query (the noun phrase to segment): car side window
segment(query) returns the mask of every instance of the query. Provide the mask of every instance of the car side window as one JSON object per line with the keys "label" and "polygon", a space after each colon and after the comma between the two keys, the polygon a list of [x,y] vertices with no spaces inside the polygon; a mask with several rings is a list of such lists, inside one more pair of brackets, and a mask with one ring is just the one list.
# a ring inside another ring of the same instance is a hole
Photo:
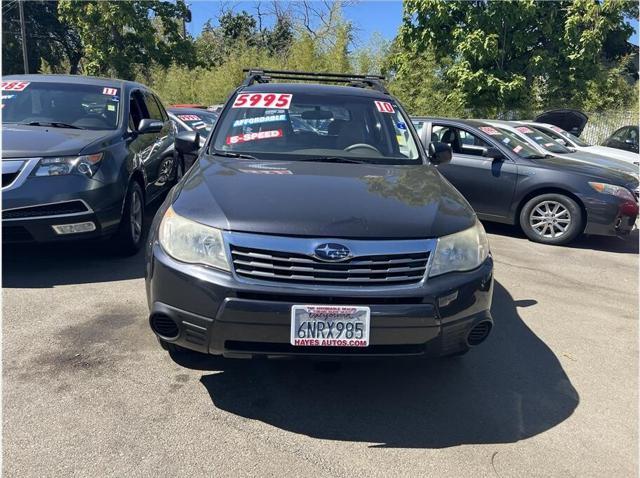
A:
{"label": "car side window", "polygon": [[452,149],[453,153],[477,156],[483,157],[484,151],[491,146],[480,138],[473,134],[465,130],[457,128],[434,124],[432,131],[432,136],[431,141],[439,141],[450,145]]}
{"label": "car side window", "polygon": [[612,140],[623,142],[626,138],[628,132],[628,128],[622,128],[613,133],[611,137]]}
{"label": "car side window", "polygon": [[128,123],[129,123],[129,131],[135,131],[137,130],[141,120],[149,117],[148,113],[141,94],[139,91],[132,91],[130,98],[130,111]]}
{"label": "car side window", "polygon": [[634,128],[629,128],[628,130],[628,134],[627,139],[629,139],[632,143],[633,144],[637,145],[638,143],[638,130],[637,130]]}
{"label": "car side window", "polygon": [[144,97],[144,102],[149,113],[149,118],[154,120],[165,121],[160,107],[155,99],[151,93],[145,92]]}

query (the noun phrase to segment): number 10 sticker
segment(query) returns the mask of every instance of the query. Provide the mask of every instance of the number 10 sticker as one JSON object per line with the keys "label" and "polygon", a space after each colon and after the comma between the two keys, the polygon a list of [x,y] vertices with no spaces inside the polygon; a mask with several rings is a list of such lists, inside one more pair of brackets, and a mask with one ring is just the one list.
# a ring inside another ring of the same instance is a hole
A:
{"label": "number 10 sticker", "polygon": [[380,101],[375,101],[375,104],[379,112],[388,113],[395,113],[394,108],[392,104],[388,102]]}
{"label": "number 10 sticker", "polygon": [[232,106],[234,108],[268,108],[289,109],[292,98],[292,94],[281,94],[245,93],[237,96]]}

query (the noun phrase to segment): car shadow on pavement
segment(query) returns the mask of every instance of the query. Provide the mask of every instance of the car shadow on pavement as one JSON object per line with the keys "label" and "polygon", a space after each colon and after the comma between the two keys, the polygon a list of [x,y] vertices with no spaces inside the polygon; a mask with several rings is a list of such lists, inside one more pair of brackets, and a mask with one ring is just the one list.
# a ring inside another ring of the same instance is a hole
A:
{"label": "car shadow on pavement", "polygon": [[[595,250],[606,252],[639,254],[639,231],[635,230],[625,237],[582,235],[569,244],[563,247]],[[518,226],[498,223],[484,222],[483,223],[487,233],[516,238],[521,238],[524,240],[528,240],[522,231]],[[559,247],[557,246],[547,246],[550,247]]]}
{"label": "car shadow on pavement", "polygon": [[219,372],[203,375],[201,379],[215,407],[242,417],[260,421],[282,429],[316,438],[372,443],[375,447],[440,448],[466,444],[509,443],[537,435],[561,423],[571,415],[579,403],[579,397],[554,353],[527,327],[518,314],[518,308],[536,305],[536,300],[515,301],[504,287],[496,282],[492,312],[495,322],[494,332],[486,342],[463,357],[450,359],[414,360],[396,359],[368,361],[346,361],[336,367],[300,360],[230,360],[193,354],[181,354],[172,358],[181,365],[199,370],[215,370]]}
{"label": "car shadow on pavement", "polygon": [[[95,283],[126,280],[144,277],[145,264],[144,247],[134,256],[121,256],[108,240],[99,240],[95,241],[78,241],[40,244],[26,243],[2,244],[2,288],[47,288],[61,285]],[[145,216],[145,237],[161,201],[154,201],[147,209]]]}

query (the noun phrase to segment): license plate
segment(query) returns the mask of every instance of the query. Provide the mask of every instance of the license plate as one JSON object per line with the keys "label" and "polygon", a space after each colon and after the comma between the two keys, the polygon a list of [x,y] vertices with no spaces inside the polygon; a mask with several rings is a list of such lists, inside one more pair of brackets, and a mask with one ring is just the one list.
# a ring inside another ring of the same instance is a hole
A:
{"label": "license plate", "polygon": [[361,306],[336,306],[314,305],[293,305],[291,311],[291,326],[290,343],[295,346],[321,346],[344,347],[367,347],[369,343],[370,321],[370,308]]}

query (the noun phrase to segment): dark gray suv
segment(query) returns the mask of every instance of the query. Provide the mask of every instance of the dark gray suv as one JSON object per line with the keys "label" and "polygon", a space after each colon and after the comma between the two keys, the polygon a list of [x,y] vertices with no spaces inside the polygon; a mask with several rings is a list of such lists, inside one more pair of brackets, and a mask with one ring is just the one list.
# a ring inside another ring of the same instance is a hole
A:
{"label": "dark gray suv", "polygon": [[2,214],[3,242],[36,242],[104,237],[115,237],[118,250],[123,253],[134,253],[141,246],[145,205],[172,186],[176,168],[171,146],[174,141],[174,127],[161,103],[151,90],[138,83],[81,76],[47,75],[22,75],[2,78],[2,186],[3,208]]}
{"label": "dark gray suv", "polygon": [[[462,354],[488,337],[493,323],[490,313],[494,269],[486,235],[469,204],[431,165],[451,159],[450,147],[434,143],[427,156],[406,113],[375,77],[284,72],[250,71],[244,84],[230,97],[195,163],[158,211],[148,241],[146,282],[151,327],[164,347],[170,350],[186,349],[232,357],[262,355],[362,356]],[[175,148],[186,153],[201,148],[197,132],[179,133]],[[348,83],[346,87],[271,81],[288,78]]]}

